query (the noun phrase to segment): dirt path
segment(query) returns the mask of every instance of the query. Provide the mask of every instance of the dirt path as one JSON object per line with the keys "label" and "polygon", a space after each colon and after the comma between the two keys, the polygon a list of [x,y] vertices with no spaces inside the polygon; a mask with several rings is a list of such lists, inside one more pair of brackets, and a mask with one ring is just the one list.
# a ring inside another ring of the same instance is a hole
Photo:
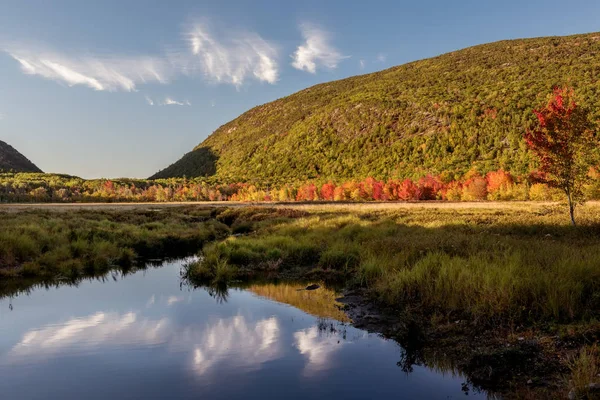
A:
{"label": "dirt path", "polygon": [[[280,207],[306,209],[333,208],[358,210],[381,209],[406,209],[419,208],[442,209],[507,209],[534,208],[556,205],[559,203],[547,202],[445,202],[428,201],[426,202],[386,202],[352,203],[330,202],[300,203],[267,203],[231,202],[184,202],[162,203],[62,203],[52,204],[48,203],[32,204],[0,204],[0,212],[17,212],[29,210],[69,211],[76,210],[128,210],[161,209],[185,206],[192,206],[204,208],[211,207]],[[600,207],[600,201],[587,202],[586,207]]]}

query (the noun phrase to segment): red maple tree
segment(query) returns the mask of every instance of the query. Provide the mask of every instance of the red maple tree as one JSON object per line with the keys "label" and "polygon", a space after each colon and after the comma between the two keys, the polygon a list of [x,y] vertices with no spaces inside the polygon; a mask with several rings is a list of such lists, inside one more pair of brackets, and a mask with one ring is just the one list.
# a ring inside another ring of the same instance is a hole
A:
{"label": "red maple tree", "polygon": [[405,179],[398,187],[398,199],[405,201],[413,201],[419,199],[419,189],[417,185],[413,181],[409,179]]}
{"label": "red maple tree", "polygon": [[533,111],[537,117],[537,126],[531,130],[527,130],[525,137],[526,143],[539,159],[541,172],[546,183],[563,191],[567,197],[572,225],[575,225],[574,210],[576,205],[584,200],[583,187],[588,178],[588,172],[597,160],[597,148],[599,143],[594,124],[589,117],[589,111],[577,103],[573,89],[565,86],[565,88],[556,88],[545,106]]}
{"label": "red maple tree", "polygon": [[328,183],[323,184],[320,191],[321,195],[321,199],[327,201],[333,201],[334,199],[334,194],[336,187],[332,182],[328,182]]}

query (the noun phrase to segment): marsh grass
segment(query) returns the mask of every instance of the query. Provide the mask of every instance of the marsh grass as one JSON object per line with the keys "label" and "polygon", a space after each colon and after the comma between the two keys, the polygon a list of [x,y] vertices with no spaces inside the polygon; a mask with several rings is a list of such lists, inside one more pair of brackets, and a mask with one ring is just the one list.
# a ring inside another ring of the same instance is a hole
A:
{"label": "marsh grass", "polygon": [[582,347],[578,353],[570,358],[567,365],[570,371],[570,375],[568,378],[568,383],[572,389],[579,398],[587,398],[590,393],[590,385],[596,383],[600,380],[598,374],[600,371],[600,356],[598,347],[595,343],[595,345]]}
{"label": "marsh grass", "polygon": [[[157,211],[78,211],[67,213],[40,211],[3,214],[0,230],[0,278],[64,277],[72,279],[82,275],[105,272],[115,267],[128,268],[139,260],[187,255],[205,245],[201,261],[188,265],[186,274],[191,280],[224,283],[255,270],[284,274],[289,270],[300,270],[318,275],[332,273],[344,277],[346,284],[367,287],[378,300],[393,306],[419,308],[435,318],[458,319],[467,318],[480,324],[565,323],[589,321],[600,317],[600,216],[598,207],[582,207],[579,211],[580,227],[571,228],[562,208],[557,206],[521,204],[498,209],[430,208],[393,209],[373,207],[291,209],[285,208],[247,208],[227,209],[176,208]],[[208,244],[228,236],[235,228],[247,234]]]}
{"label": "marsh grass", "polygon": [[205,248],[204,254],[207,259],[218,253],[219,265],[226,263],[237,270],[260,269],[276,260],[281,271],[301,267],[307,271],[341,272],[350,284],[365,286],[381,301],[389,305],[418,308],[437,318],[456,319],[467,318],[479,324],[529,324],[591,320],[600,316],[600,226],[600,216],[597,208],[581,208],[580,213],[581,226],[575,229],[569,226],[561,207],[539,207],[534,205],[499,210],[489,209],[461,209],[361,210],[319,209],[310,214],[272,220],[264,219],[256,226],[257,232],[251,235],[231,238],[216,245]]}
{"label": "marsh grass", "polygon": [[188,263],[184,265],[185,277],[193,282],[204,283],[210,285],[215,285],[226,284],[235,278],[236,274],[236,269],[232,264],[228,263],[224,252],[225,246],[218,244],[212,243],[205,249],[204,254],[199,260]]}
{"label": "marsh grass", "polygon": [[41,211],[0,214],[0,279],[17,278],[59,278],[74,279],[83,275],[100,274],[117,267],[126,268],[148,259],[186,256],[196,251],[206,242],[227,236],[229,229],[211,217],[211,210],[204,209],[183,208],[157,211],[79,211],[68,213]]}

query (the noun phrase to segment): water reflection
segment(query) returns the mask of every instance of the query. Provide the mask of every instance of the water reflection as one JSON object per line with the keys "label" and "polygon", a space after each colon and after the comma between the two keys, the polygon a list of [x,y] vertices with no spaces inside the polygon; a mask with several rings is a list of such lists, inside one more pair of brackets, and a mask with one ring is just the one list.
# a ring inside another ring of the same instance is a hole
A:
{"label": "water reflection", "polygon": [[206,374],[217,362],[226,362],[229,355],[235,355],[235,366],[259,367],[261,363],[277,357],[279,350],[279,328],[277,319],[273,317],[250,323],[245,317],[240,315],[225,319],[216,319],[202,327],[176,326],[166,318],[155,320],[140,317],[135,313],[130,312],[122,315],[115,313],[97,313],[86,317],[69,320],[59,325],[51,325],[26,332],[3,360],[4,363],[15,364],[26,362],[30,363],[61,354],[79,352],[89,353],[99,352],[102,348],[130,346],[149,346],[163,343],[169,352],[191,352],[192,369],[199,374]]}
{"label": "water reflection", "polygon": [[225,284],[218,284],[214,285],[208,286],[204,288],[210,296],[216,300],[219,305],[228,301],[229,295],[229,287]]}
{"label": "water reflection", "polygon": [[249,323],[241,315],[228,320],[219,320],[202,332],[195,342],[193,362],[194,370],[199,374],[204,374],[215,364],[219,362],[227,362],[228,357],[235,357],[234,364],[238,367],[244,367],[259,368],[261,364],[278,356],[280,349],[278,320],[273,317],[261,320],[255,323]]}
{"label": "water reflection", "polygon": [[329,359],[332,359],[332,354],[340,350],[346,342],[338,339],[336,335],[326,335],[315,326],[294,333],[295,345],[299,352],[307,358],[307,362],[303,370],[304,375],[310,375],[330,367]]}
{"label": "water reflection", "polygon": [[80,349],[90,352],[108,344],[113,346],[134,345],[149,345],[164,342],[169,333],[169,321],[165,318],[158,320],[151,320],[144,318],[139,318],[136,313],[130,312],[125,314],[98,312],[88,316],[70,319],[60,324],[47,326],[30,330],[24,333],[21,339],[9,352],[6,361],[11,363],[32,362],[32,358],[40,359],[55,355]]}
{"label": "water reflection", "polygon": [[318,290],[310,291],[303,290],[298,288],[306,287],[305,283],[293,284],[281,283],[277,284],[269,283],[264,284],[257,284],[249,286],[248,290],[260,296],[283,303],[291,305],[317,317],[330,318],[343,322],[351,322],[341,308],[341,304],[335,300],[340,296],[336,291],[323,285]]}
{"label": "water reflection", "polygon": [[64,287],[33,291],[28,295],[11,299],[17,306],[13,312],[7,311],[8,298],[0,300],[0,388],[3,399],[67,398],[198,398],[198,393],[207,398],[321,398],[342,397],[346,399],[379,397],[434,398],[462,397],[462,377],[440,374],[417,365],[408,377],[395,365],[405,352],[394,343],[351,327],[335,302],[336,292],[323,288],[313,292],[297,291],[302,285],[254,285],[246,289],[219,287],[196,289],[180,286],[178,263],[163,268],[141,272],[116,280],[81,282],[78,287]]}

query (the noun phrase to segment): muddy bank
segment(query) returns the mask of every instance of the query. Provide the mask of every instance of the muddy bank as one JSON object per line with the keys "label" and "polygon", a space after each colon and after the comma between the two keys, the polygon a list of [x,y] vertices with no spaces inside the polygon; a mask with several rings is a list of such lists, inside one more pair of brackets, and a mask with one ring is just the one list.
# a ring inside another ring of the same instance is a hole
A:
{"label": "muddy bank", "polygon": [[423,365],[433,368],[440,368],[459,372],[468,378],[464,388],[466,395],[471,390],[484,390],[497,398],[540,399],[568,398],[569,388],[566,380],[569,372],[564,362],[583,345],[597,340],[600,330],[581,332],[564,335],[550,334],[540,329],[532,329],[499,327],[495,329],[479,327],[475,324],[465,320],[445,321],[434,324],[422,313],[386,307],[372,300],[366,289],[345,291],[337,301],[343,304],[343,308],[355,327],[369,331],[397,341],[406,351],[398,365],[409,374],[414,365]]}

